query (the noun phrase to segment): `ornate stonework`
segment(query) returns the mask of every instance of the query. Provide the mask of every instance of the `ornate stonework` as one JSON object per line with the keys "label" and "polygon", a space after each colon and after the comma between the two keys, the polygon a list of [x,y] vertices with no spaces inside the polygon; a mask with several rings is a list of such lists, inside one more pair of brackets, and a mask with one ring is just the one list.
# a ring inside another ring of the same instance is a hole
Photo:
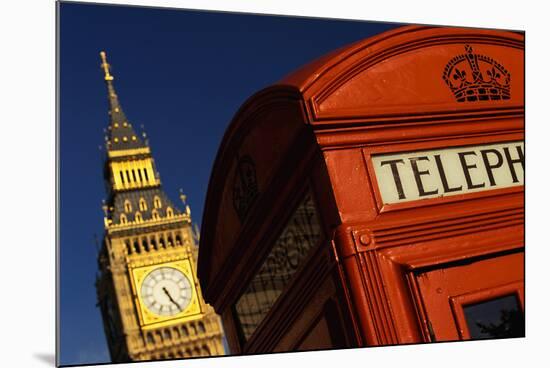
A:
{"label": "ornate stonework", "polygon": [[185,201],[185,196],[181,196],[185,210],[181,210],[173,204],[164,192],[147,142],[138,137],[123,112],[113,86],[113,79],[103,51],[102,65],[108,90],[111,120],[106,139],[105,179],[108,184],[108,197],[103,206],[105,217],[105,235],[98,260],[99,274],[96,283],[98,302],[102,316],[112,362],[121,362],[221,355],[225,354],[222,342],[223,334],[220,319],[211,306],[205,303],[196,274],[198,251],[198,233],[192,226],[191,212]]}

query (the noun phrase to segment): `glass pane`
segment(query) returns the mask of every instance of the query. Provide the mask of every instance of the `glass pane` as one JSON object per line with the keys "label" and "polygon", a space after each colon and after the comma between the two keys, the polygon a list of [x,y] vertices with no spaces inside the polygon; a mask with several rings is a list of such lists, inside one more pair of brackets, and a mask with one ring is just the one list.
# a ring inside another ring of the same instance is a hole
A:
{"label": "glass pane", "polygon": [[321,229],[312,195],[308,193],[295,211],[278,238],[263,264],[235,305],[235,311],[245,339],[249,338],[271,308],[283,291],[285,287],[309,252],[318,242],[321,236]]}
{"label": "glass pane", "polygon": [[525,326],[523,313],[515,295],[506,296],[475,304],[464,307],[464,311],[470,333],[472,339],[525,337]]}

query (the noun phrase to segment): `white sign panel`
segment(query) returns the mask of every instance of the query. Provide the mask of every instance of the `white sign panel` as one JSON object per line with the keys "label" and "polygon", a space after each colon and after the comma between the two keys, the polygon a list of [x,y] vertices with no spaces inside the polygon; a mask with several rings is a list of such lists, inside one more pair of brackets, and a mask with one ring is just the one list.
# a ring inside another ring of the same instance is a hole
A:
{"label": "white sign panel", "polygon": [[494,144],[392,154],[373,155],[372,159],[380,193],[384,204],[398,203],[428,198],[435,198],[524,185],[524,145],[523,141]]}

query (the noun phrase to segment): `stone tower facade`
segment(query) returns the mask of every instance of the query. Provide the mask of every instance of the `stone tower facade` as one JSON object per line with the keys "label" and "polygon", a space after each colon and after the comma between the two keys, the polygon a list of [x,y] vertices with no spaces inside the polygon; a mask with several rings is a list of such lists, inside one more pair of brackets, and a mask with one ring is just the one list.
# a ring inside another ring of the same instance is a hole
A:
{"label": "stone tower facade", "polygon": [[212,308],[204,302],[196,275],[198,250],[198,232],[193,228],[190,209],[185,202],[185,196],[180,193],[184,209],[180,210],[168,197],[162,189],[148,142],[138,136],[122,110],[113,83],[113,78],[104,52],[101,52],[102,65],[108,92],[110,122],[107,130],[104,174],[107,190],[107,198],[103,207],[105,215],[105,233],[98,259],[99,272],[96,284],[98,300],[112,362],[120,362],[223,355],[224,350],[222,342],[223,334],[220,320]]}

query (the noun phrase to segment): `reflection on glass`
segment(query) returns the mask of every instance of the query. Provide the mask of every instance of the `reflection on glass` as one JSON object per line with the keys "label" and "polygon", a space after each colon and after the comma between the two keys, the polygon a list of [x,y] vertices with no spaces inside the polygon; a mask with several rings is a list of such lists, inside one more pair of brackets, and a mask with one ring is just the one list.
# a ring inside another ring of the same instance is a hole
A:
{"label": "reflection on glass", "polygon": [[317,243],[321,236],[321,230],[316,210],[311,193],[308,192],[286,225],[257,274],[253,278],[246,290],[236,303],[235,309],[244,337],[248,339],[278,298],[287,284],[309,252]]}
{"label": "reflection on glass", "polygon": [[525,337],[525,326],[523,313],[515,295],[506,296],[475,304],[464,307],[464,311],[466,318],[471,338],[475,339],[500,338]]}

